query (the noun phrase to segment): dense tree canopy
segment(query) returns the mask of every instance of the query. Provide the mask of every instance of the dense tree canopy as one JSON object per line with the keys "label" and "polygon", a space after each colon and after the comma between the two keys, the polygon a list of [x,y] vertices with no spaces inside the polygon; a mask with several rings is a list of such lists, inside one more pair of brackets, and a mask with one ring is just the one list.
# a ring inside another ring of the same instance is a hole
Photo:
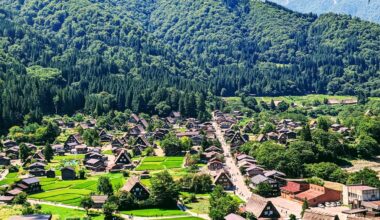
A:
{"label": "dense tree canopy", "polygon": [[[72,114],[79,110],[96,115],[104,115],[112,110],[142,112],[164,116],[173,110],[180,111],[183,115],[203,120],[210,117],[204,110],[220,106],[220,100],[214,96],[228,96],[240,93],[263,95],[280,95],[314,93],[349,94],[363,94],[363,97],[380,95],[379,71],[380,31],[379,25],[342,15],[327,14],[320,17],[293,12],[269,2],[240,0],[228,1],[216,0],[152,0],[148,1],[126,0],[70,0],[66,1],[37,0],[23,1],[1,0],[0,21],[0,124],[2,129],[21,123],[27,114],[30,121],[39,122],[44,114]],[[256,110],[257,104],[253,99],[245,99],[245,105]],[[288,107],[284,102],[277,108],[284,112]]]}

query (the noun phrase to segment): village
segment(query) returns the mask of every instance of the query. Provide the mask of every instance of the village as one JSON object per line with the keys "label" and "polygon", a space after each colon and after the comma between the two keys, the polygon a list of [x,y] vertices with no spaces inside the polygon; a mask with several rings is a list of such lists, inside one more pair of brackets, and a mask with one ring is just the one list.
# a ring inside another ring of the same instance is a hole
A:
{"label": "village", "polygon": [[[177,181],[182,182],[181,191],[185,192],[192,187],[186,184],[189,175],[200,176],[210,181],[209,185],[203,183],[202,187],[212,187],[219,186],[239,203],[238,211],[224,216],[226,220],[246,219],[240,213],[250,213],[258,219],[336,219],[351,220],[376,218],[380,216],[380,189],[363,184],[348,185],[320,179],[289,176],[286,172],[267,167],[243,149],[248,143],[256,144],[271,143],[286,148],[299,139],[301,134],[307,128],[309,132],[318,129],[318,120],[299,121],[289,118],[272,120],[273,128],[265,132],[254,132],[255,128],[264,131],[267,124],[259,124],[254,118],[246,117],[243,111],[235,110],[228,113],[214,110],[210,121],[202,122],[194,118],[183,118],[180,112],[171,112],[167,118],[150,117],[131,113],[124,123],[126,127],[125,132],[115,131],[111,125],[99,126],[98,120],[87,116],[81,123],[63,118],[54,118],[53,122],[58,126],[60,132],[59,137],[62,142],[56,141],[50,145],[51,155],[47,153],[46,147],[5,138],[2,142],[3,149],[0,158],[2,169],[0,180],[3,193],[0,197],[0,202],[11,205],[21,194],[26,194],[31,204],[61,204],[70,207],[81,207],[83,197],[90,195],[92,210],[101,210],[112,196],[98,192],[100,179],[105,176],[112,182],[114,190],[130,194],[140,205],[151,197],[152,178],[158,173],[165,170]],[[182,193],[177,201],[178,210],[174,212],[175,216],[191,216],[202,219],[209,219],[208,210],[194,210],[194,206],[186,194]],[[338,121],[328,126],[329,132],[338,134],[347,141],[353,140],[352,127],[346,127]],[[114,210],[124,218],[139,217],[140,212],[128,207],[125,211]],[[157,213],[151,216],[141,215],[141,219],[153,219],[161,215]],[[44,215],[47,219],[51,219],[51,215]],[[194,191],[189,192],[208,192],[203,190]],[[282,105],[278,101],[275,106]]]}

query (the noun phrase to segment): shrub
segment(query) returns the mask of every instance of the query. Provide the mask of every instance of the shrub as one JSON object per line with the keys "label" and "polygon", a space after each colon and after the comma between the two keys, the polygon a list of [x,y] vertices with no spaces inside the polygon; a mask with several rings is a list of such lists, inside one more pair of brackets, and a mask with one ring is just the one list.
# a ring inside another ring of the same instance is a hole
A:
{"label": "shrub", "polygon": [[9,172],[12,173],[18,172],[19,170],[20,169],[16,166],[12,165],[9,167]]}

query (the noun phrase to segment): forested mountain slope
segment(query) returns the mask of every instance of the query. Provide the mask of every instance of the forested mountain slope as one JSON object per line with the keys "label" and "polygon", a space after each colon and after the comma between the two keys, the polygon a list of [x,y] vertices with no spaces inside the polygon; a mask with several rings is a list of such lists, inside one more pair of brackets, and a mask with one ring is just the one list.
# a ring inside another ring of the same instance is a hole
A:
{"label": "forested mountain slope", "polygon": [[100,115],[113,109],[122,110],[128,108],[134,111],[164,115],[173,110],[179,110],[185,115],[203,118],[205,105],[218,105],[214,95],[234,95],[237,91],[260,95],[293,95],[309,93],[355,94],[359,88],[375,96],[380,96],[379,58],[380,50],[380,26],[346,16],[327,14],[320,17],[293,12],[273,3],[253,0],[103,0],[17,0],[0,0],[3,7],[0,11],[0,57],[1,127],[6,127],[22,121],[27,113],[29,120],[39,120],[44,113],[71,114],[79,109]]}
{"label": "forested mountain slope", "polygon": [[308,0],[269,0],[289,8],[296,11],[306,13],[315,13],[320,14],[325,13],[332,12],[340,14],[345,14],[354,16],[370,21],[380,23],[380,0],[316,0],[312,1]]}

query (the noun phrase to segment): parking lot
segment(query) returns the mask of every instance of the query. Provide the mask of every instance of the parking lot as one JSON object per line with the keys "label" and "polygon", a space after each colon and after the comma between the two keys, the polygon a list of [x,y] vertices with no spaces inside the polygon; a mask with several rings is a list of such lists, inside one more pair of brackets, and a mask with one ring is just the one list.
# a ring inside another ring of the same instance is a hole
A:
{"label": "parking lot", "polygon": [[[302,210],[302,204],[297,202],[288,200],[281,197],[275,197],[277,198],[272,198],[270,199],[272,202],[276,207],[282,216],[285,218],[289,217],[290,213],[296,215],[298,219],[299,218],[301,217],[300,214]],[[341,206],[337,207],[330,207],[320,208],[314,207],[310,209],[320,212],[328,213],[329,214],[338,215],[341,220],[345,220],[347,219],[347,215],[342,213],[342,211],[347,210],[349,210],[349,208],[344,206]]]}

